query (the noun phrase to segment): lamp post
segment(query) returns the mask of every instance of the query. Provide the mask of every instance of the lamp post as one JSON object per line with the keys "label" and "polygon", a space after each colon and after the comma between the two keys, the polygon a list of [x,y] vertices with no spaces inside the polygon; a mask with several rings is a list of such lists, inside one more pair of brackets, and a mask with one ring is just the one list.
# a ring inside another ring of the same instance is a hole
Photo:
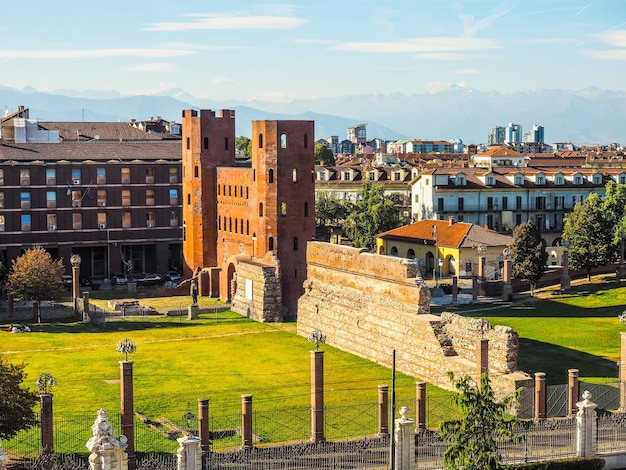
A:
{"label": "lamp post", "polygon": [[435,282],[435,287],[438,287],[438,281],[436,277],[436,273],[437,261],[439,259],[438,250],[438,228],[435,224],[431,226],[432,232],[432,236],[434,240],[435,246],[435,251],[433,261],[433,279]]}
{"label": "lamp post", "polygon": [[72,267],[72,297],[74,308],[74,314],[78,316],[78,308],[79,286],[79,274],[81,261],[81,257],[77,254],[73,254],[70,258],[70,263]]}

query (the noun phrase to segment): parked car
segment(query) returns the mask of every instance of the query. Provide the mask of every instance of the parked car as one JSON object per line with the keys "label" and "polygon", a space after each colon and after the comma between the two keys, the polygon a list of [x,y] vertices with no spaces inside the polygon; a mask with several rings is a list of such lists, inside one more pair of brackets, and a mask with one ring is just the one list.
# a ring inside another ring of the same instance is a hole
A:
{"label": "parked car", "polygon": [[92,281],[90,277],[84,277],[80,279],[80,286],[84,287],[88,287],[92,285]]}
{"label": "parked car", "polygon": [[112,280],[112,284],[119,285],[123,285],[127,284],[128,280],[125,274],[117,273],[113,275]]}
{"label": "parked car", "polygon": [[165,280],[168,281],[175,283],[179,283],[182,279],[182,275],[179,273],[175,271],[168,271],[165,275]]}
{"label": "parked car", "polygon": [[143,275],[143,285],[146,286],[157,286],[162,284],[163,282],[163,278],[161,275],[154,273],[149,273],[151,274],[147,274]]}
{"label": "parked car", "polygon": [[73,279],[72,275],[63,275],[63,285],[67,287],[71,287],[73,283]]}

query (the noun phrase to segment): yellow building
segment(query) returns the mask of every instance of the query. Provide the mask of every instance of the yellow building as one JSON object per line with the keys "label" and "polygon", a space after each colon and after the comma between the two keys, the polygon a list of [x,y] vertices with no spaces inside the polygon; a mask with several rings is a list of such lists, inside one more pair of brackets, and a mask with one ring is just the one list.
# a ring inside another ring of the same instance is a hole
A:
{"label": "yellow building", "polygon": [[485,267],[484,276],[488,279],[496,279],[501,277],[505,248],[513,244],[513,237],[495,232],[473,224],[451,220],[446,221],[440,220],[424,220],[379,234],[377,238],[377,254],[395,256],[417,260],[424,278],[455,276],[468,277],[478,274],[478,263],[480,256],[485,258]]}

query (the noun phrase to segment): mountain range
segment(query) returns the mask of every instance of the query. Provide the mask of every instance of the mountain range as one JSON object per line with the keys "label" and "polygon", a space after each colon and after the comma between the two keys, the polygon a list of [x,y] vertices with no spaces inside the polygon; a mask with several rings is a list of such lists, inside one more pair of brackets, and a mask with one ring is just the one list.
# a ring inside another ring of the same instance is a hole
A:
{"label": "mountain range", "polygon": [[236,109],[236,134],[250,136],[251,121],[270,119],[299,119],[315,121],[316,138],[325,138],[335,134],[341,140],[345,138],[347,128],[363,123],[367,125],[367,138],[441,140],[461,139],[465,143],[486,143],[493,126],[505,126],[510,122],[521,124],[524,132],[528,132],[535,123],[544,127],[546,143],[569,142],[581,145],[592,145],[626,141],[624,118],[626,114],[626,92],[591,88],[579,90],[547,89],[519,91],[514,93],[486,92],[458,87],[441,92],[407,95],[399,93],[344,96],[292,101],[287,103],[264,101],[239,102],[231,100],[197,99],[183,90],[175,89],[156,95],[123,96],[115,92],[57,90],[51,93],[40,92],[29,87],[18,89],[0,86],[0,109],[5,113],[15,111],[20,104],[30,109],[30,117],[45,121],[128,121],[132,119],[142,120],[159,116],[167,120],[181,122],[182,109]]}

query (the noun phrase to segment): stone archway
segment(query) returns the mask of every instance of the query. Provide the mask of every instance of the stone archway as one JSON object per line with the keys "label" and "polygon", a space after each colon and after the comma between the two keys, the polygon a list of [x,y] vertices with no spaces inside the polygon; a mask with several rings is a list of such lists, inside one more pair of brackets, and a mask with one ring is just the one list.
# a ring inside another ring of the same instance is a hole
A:
{"label": "stone archway", "polygon": [[447,270],[447,274],[451,276],[453,276],[457,275],[457,264],[456,260],[453,255],[449,255],[446,257],[446,261],[445,265]]}
{"label": "stone archway", "polygon": [[229,263],[227,269],[227,283],[228,293],[226,301],[231,302],[236,292],[237,283],[236,274],[236,268],[234,263]]}

